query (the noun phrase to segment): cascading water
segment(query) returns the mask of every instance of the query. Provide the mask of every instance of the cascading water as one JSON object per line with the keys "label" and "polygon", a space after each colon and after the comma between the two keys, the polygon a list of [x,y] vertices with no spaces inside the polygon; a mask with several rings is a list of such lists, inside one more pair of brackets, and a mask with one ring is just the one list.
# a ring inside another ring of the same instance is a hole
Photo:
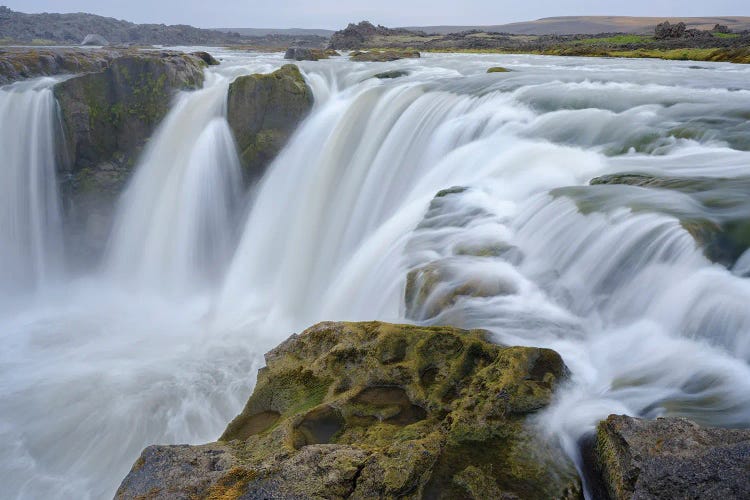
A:
{"label": "cascading water", "polygon": [[229,80],[218,75],[210,75],[210,80],[203,90],[181,95],[150,143],[130,185],[122,197],[116,218],[106,264],[118,283],[129,282],[135,286],[180,293],[214,282],[220,275],[224,265],[231,253],[234,236],[233,223],[239,207],[242,182],[239,161],[226,117],[226,96]]}
{"label": "cascading water", "polygon": [[[316,108],[261,180],[246,220],[236,225],[232,216],[234,148],[220,115],[226,83],[218,78],[203,91],[180,97],[160,130],[122,201],[104,276],[71,284],[69,295],[0,320],[6,347],[0,354],[0,438],[13,449],[0,459],[0,479],[12,497],[105,497],[111,494],[142,447],[150,443],[202,442],[214,439],[248,396],[262,353],[294,332],[320,320],[393,320],[487,328],[503,343],[551,347],[561,353],[573,376],[538,422],[577,459],[577,441],[608,413],[684,415],[714,425],[750,425],[750,342],[749,283],[740,257],[731,271],[706,259],[681,221],[703,217],[718,224],[739,210],[710,200],[747,197],[725,180],[748,176],[750,96],[747,68],[720,63],[695,70],[689,63],[505,56],[442,55],[385,64],[357,64],[338,59],[300,63],[316,95]],[[718,180],[717,187],[701,194],[627,186],[585,186],[593,176],[630,171]],[[247,56],[227,54],[220,71],[227,77],[256,69],[270,70],[282,63],[279,57],[259,56],[248,64]],[[369,78],[384,69],[404,69],[410,75],[389,82]],[[219,293],[207,294],[203,283],[217,280],[226,266]],[[500,63],[516,71],[487,76],[486,67]],[[133,284],[150,290],[150,294],[129,295]],[[239,237],[232,259],[212,258],[231,252],[235,234]],[[409,299],[417,288],[424,302]]]}
{"label": "cascading water", "polygon": [[62,252],[61,226],[55,165],[55,148],[56,105],[52,92],[53,79],[43,79],[32,82],[17,84],[0,89],[0,149],[3,157],[0,172],[0,287],[0,295],[14,296],[25,290],[32,290],[47,283],[61,272]]}

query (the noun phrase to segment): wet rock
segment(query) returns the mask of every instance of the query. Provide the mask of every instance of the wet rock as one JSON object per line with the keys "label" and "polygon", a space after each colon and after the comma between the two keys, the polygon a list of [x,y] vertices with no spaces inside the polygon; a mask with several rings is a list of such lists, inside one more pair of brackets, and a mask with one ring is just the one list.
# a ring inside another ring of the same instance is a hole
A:
{"label": "wet rock", "polygon": [[599,424],[596,437],[593,466],[601,478],[603,487],[612,500],[622,500],[636,498],[712,498],[735,499],[747,498],[750,492],[750,430],[724,429],[702,427],[688,420],[680,418],[661,418],[654,420],[647,420],[618,415],[611,415]]}
{"label": "wet rock", "polygon": [[500,346],[487,342],[484,331],[466,331],[448,327],[424,327],[371,322],[367,323],[322,323],[290,338],[265,356],[267,366],[259,371],[257,385],[241,414],[230,423],[219,442],[202,446],[158,446],[145,449],[116,494],[121,498],[248,498],[580,498],[580,486],[574,470],[558,448],[540,439],[526,418],[548,404],[556,387],[568,372],[558,354],[548,349]]}
{"label": "wet rock", "polygon": [[393,70],[379,73],[373,76],[373,78],[384,79],[394,79],[409,75],[409,71],[399,70]]}
{"label": "wet rock", "polygon": [[313,94],[297,67],[289,64],[270,74],[259,74],[239,77],[230,85],[228,95],[228,121],[236,140],[247,180],[256,180],[285,144],[297,126],[309,113],[313,104]]}
{"label": "wet rock", "polygon": [[406,58],[419,58],[421,54],[417,51],[409,50],[387,50],[383,51],[373,50],[364,52],[362,51],[355,51],[350,54],[350,60],[358,62],[386,62],[398,60]]}
{"label": "wet rock", "polygon": [[506,68],[502,67],[497,66],[499,67],[492,67],[488,68],[487,73],[502,73],[508,72],[512,71]]}
{"label": "wet rock", "polygon": [[0,58],[0,84],[5,84],[24,79],[42,76],[48,76],[66,73],[76,73],[96,71],[101,71],[107,68],[111,61],[123,54],[113,50],[87,50],[63,48],[18,48],[12,47],[3,49]]}
{"label": "wet rock", "polygon": [[59,106],[61,129],[58,139],[63,200],[66,212],[67,235],[76,240],[74,247],[86,254],[97,254],[103,249],[115,200],[129,177],[142,148],[168,110],[173,96],[178,90],[199,88],[203,82],[203,70],[205,63],[197,57],[177,52],[141,52],[133,51],[112,60],[105,69],[72,78],[58,84],[53,89]]}
{"label": "wet rock", "polygon": [[303,47],[291,47],[287,49],[284,58],[299,61],[307,60],[311,61],[315,61],[323,59],[327,59],[332,56],[337,56],[341,55],[337,51],[329,49],[323,49]]}
{"label": "wet rock", "polygon": [[211,66],[218,65],[221,63],[209,53],[204,51],[191,52],[192,55],[197,57],[203,61],[206,65]]}

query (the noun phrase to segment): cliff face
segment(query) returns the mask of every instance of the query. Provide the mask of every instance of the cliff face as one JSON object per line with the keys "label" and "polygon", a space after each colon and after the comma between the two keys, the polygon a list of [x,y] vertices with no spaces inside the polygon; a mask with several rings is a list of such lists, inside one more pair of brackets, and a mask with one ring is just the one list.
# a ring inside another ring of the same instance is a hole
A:
{"label": "cliff face", "polygon": [[173,96],[179,90],[200,88],[203,82],[203,69],[206,64],[200,57],[176,52],[133,52],[113,58],[105,69],[68,79],[56,85],[54,91],[59,106],[61,129],[58,142],[59,166],[68,233],[78,242],[72,247],[82,249],[82,257],[96,255],[102,250],[107,238],[115,201],[128,179],[144,145],[168,111]]}
{"label": "cliff face", "polygon": [[557,353],[546,349],[498,346],[487,341],[483,331],[465,331],[448,327],[425,327],[372,323],[322,323],[294,336],[266,355],[267,366],[259,372],[257,386],[241,414],[231,422],[218,442],[203,446],[152,446],[145,450],[119,488],[117,498],[478,498],[579,498],[580,491],[576,473],[558,449],[536,437],[526,418],[549,404],[554,388],[566,377],[567,369]]}

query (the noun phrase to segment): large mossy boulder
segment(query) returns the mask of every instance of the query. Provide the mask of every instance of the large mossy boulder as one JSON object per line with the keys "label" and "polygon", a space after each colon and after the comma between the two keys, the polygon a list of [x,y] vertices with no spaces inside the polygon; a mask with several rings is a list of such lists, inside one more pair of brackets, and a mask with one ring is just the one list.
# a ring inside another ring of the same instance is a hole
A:
{"label": "large mossy boulder", "polygon": [[580,498],[580,486],[573,468],[558,448],[540,438],[528,417],[548,405],[555,387],[565,378],[567,370],[558,353],[547,349],[501,346],[488,342],[485,331],[466,331],[448,327],[426,327],[370,322],[366,323],[322,323],[292,337],[266,355],[267,366],[259,371],[256,388],[241,414],[231,422],[218,442],[202,446],[152,446],[145,450],[119,488],[117,498],[519,498]]}
{"label": "large mossy boulder", "polygon": [[84,254],[98,254],[106,240],[115,200],[129,177],[143,147],[169,109],[176,91],[200,88],[203,82],[205,62],[197,56],[170,51],[162,52],[132,51],[111,61],[106,69],[81,75],[61,82],[53,88],[58,103],[62,130],[58,138],[59,165],[63,178],[62,188],[66,212],[67,233],[77,240],[76,248],[82,249]]}
{"label": "large mossy boulder", "polygon": [[600,476],[602,490],[599,495],[606,495],[613,500],[660,498],[665,499],[736,499],[747,498],[750,493],[750,429],[723,429],[702,427],[684,418],[661,418],[654,420],[639,419],[621,415],[611,415],[599,424],[593,451],[594,462],[593,467]]}
{"label": "large mossy boulder", "polygon": [[271,74],[257,74],[239,77],[230,85],[228,95],[228,120],[238,146],[240,157],[247,180],[257,179],[286,143],[299,123],[307,116],[313,105],[313,94],[296,65],[287,64]]}

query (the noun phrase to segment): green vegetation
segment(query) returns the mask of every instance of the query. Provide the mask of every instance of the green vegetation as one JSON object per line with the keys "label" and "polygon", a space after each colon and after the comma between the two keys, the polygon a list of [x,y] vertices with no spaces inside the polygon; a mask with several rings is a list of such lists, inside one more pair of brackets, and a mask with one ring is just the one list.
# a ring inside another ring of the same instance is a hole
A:
{"label": "green vegetation", "polygon": [[725,33],[715,32],[711,34],[716,38],[720,38],[727,39],[736,38],[740,37],[740,35],[736,33]]}
{"label": "green vegetation", "polygon": [[596,37],[588,38],[574,42],[572,43],[595,44],[610,44],[614,45],[631,44],[637,44],[652,43],[656,40],[652,36],[629,34],[625,34],[621,35],[617,35],[609,37]]}

